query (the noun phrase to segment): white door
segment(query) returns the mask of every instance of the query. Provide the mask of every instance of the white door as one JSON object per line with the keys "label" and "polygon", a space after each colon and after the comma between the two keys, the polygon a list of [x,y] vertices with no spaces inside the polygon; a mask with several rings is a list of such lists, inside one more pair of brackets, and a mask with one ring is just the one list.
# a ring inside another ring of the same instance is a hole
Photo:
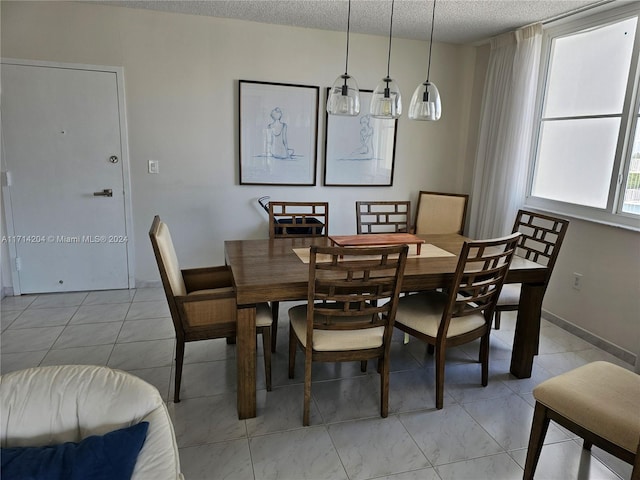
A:
{"label": "white door", "polygon": [[21,293],[32,293],[129,288],[127,217],[125,210],[125,181],[120,107],[117,72],[3,63],[1,73],[2,99],[2,131],[11,211],[7,216],[11,224],[7,228],[9,235],[4,239],[13,253]]}

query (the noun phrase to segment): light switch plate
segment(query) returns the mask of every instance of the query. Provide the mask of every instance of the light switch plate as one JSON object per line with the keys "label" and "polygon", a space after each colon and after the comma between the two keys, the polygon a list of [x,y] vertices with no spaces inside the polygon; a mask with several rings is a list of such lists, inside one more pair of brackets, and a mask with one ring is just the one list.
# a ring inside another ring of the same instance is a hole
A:
{"label": "light switch plate", "polygon": [[148,173],[153,174],[158,174],[159,172],[159,162],[156,160],[149,160],[148,163]]}

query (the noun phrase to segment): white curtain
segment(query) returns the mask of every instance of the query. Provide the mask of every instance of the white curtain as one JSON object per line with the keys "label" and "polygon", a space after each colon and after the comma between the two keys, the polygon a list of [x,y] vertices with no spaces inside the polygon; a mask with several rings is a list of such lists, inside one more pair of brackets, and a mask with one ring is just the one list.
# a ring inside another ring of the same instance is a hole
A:
{"label": "white curtain", "polygon": [[477,239],[497,237],[510,233],[517,211],[524,203],[531,145],[534,128],[536,93],[542,41],[542,24],[537,24],[496,37],[492,40],[482,108],[479,142],[475,165],[470,224],[470,235]]}

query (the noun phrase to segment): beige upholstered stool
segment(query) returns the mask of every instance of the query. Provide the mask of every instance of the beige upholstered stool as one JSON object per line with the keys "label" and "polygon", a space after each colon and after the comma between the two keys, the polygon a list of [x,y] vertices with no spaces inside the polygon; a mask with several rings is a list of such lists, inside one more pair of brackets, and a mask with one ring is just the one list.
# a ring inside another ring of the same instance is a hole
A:
{"label": "beige upholstered stool", "polygon": [[631,480],[640,480],[640,376],[623,368],[607,362],[597,361],[580,367],[541,383],[533,391],[536,402],[523,479],[532,479],[539,458],[549,421],[553,420],[584,439],[584,448],[589,450],[592,444],[633,465]]}

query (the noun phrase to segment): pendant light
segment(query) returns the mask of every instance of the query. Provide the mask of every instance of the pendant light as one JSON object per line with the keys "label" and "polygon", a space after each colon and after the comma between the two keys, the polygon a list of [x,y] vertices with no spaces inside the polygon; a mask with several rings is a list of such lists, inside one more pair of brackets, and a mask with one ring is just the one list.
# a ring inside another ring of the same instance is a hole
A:
{"label": "pendant light", "polygon": [[380,81],[373,92],[370,105],[370,114],[377,118],[381,118],[394,119],[399,117],[402,112],[401,94],[397,83],[389,77],[390,67],[391,49],[394,0],[392,0],[391,7],[391,13],[388,55],[387,76]]}
{"label": "pendant light", "polygon": [[357,83],[354,78],[348,75],[348,59],[349,45],[350,23],[351,0],[349,0],[348,7],[347,33],[345,73],[337,78],[333,84],[330,90],[327,101],[327,112],[332,115],[357,116],[360,111],[360,102],[359,89]]}
{"label": "pendant light", "polygon": [[436,121],[440,119],[442,110],[440,94],[436,86],[429,78],[430,72],[431,56],[433,40],[433,34],[435,18],[435,8],[436,0],[434,0],[433,5],[432,20],[429,51],[427,75],[426,81],[419,85],[413,94],[408,113],[409,118],[413,120],[430,121]]}

